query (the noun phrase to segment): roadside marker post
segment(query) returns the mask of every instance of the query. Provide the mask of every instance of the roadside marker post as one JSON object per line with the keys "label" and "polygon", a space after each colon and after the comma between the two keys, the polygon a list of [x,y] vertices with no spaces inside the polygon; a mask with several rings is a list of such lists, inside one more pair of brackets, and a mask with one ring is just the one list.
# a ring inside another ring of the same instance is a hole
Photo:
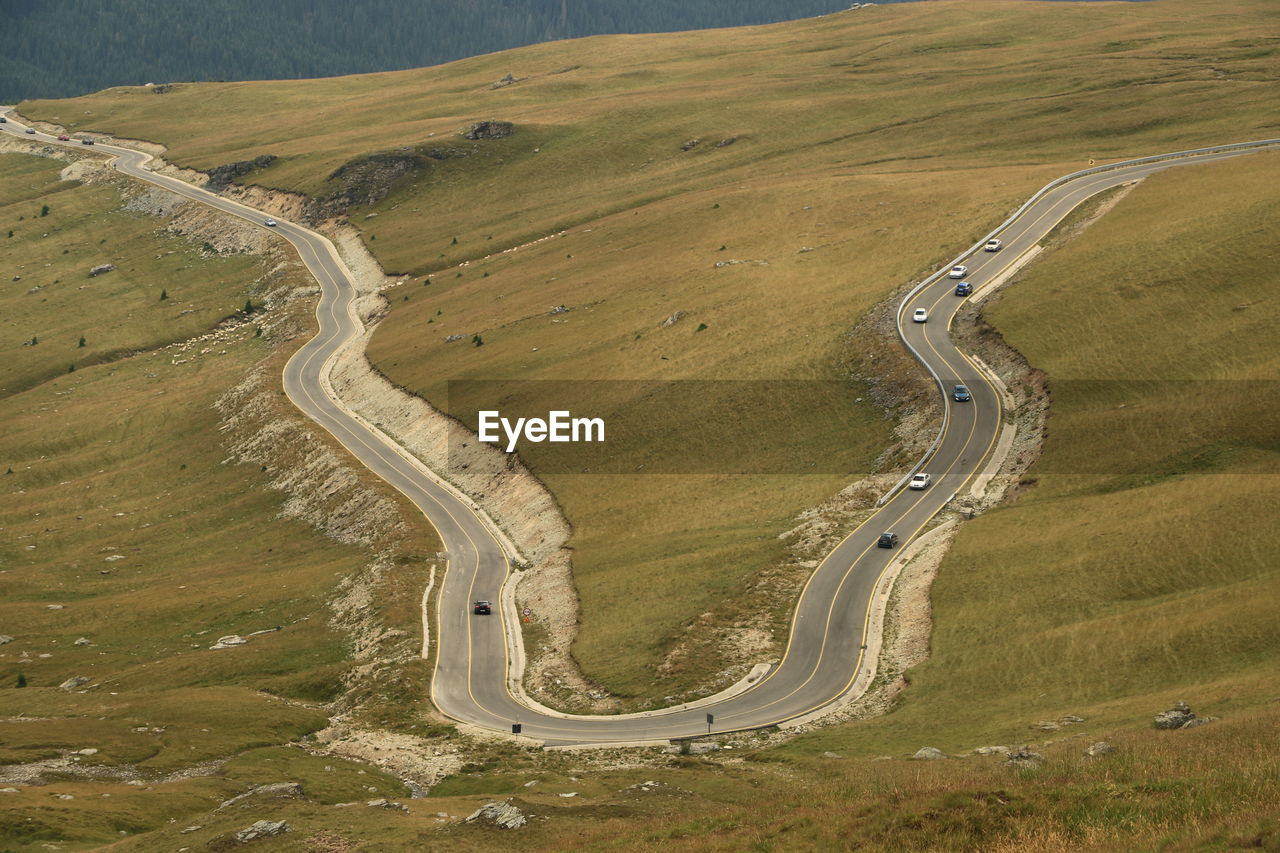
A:
{"label": "roadside marker post", "polygon": [[711,712],[706,714],[706,719],[708,730],[708,734],[712,733],[711,732],[711,728],[713,724],[714,720],[714,716]]}

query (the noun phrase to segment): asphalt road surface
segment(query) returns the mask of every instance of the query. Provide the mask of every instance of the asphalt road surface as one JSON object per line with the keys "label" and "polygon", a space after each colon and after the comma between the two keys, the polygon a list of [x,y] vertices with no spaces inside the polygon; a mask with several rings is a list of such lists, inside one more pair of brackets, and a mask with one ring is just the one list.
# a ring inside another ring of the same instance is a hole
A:
{"label": "asphalt road surface", "polygon": [[[710,705],[622,716],[575,716],[554,714],[524,706],[509,687],[512,656],[507,639],[517,615],[496,606],[493,616],[473,616],[470,603],[478,598],[499,602],[509,575],[509,559],[490,528],[465,499],[433,479],[376,429],[356,418],[326,392],[328,366],[337,351],[364,331],[352,308],[355,291],[329,240],[298,224],[281,221],[272,230],[293,244],[323,290],[316,312],[320,330],[286,365],[282,384],[292,402],[332,434],[365,465],[411,499],[437,528],[450,559],[436,607],[437,660],[431,698],[443,714],[460,722],[506,733],[519,721],[523,736],[552,745],[654,741],[757,728],[796,719],[837,701],[848,691],[864,663],[862,650],[870,625],[869,609],[875,587],[895,552],[875,546],[880,532],[894,531],[904,547],[985,466],[1003,424],[1000,395],[950,339],[949,322],[964,301],[943,269],[905,297],[898,313],[903,339],[935,377],[947,404],[936,447],[917,466],[933,478],[928,489],[896,491],[876,514],[853,531],[823,560],[799,596],[784,659],[748,690]],[[976,291],[1041,239],[1076,206],[1098,192],[1168,167],[1208,162],[1280,144],[1280,139],[1109,165],[1045,188],[993,234],[1004,242],[1001,252],[981,251],[982,240],[954,261],[970,267],[964,278]],[[113,155],[116,170],[264,226],[268,215],[148,169],[150,155],[100,142],[88,150]],[[47,133],[25,134],[26,126],[11,116],[0,130],[30,141],[81,148],[79,141],[61,142]],[[973,400],[957,404],[949,398],[954,384],[967,385]],[[928,310],[928,322],[910,321],[916,308]]]}

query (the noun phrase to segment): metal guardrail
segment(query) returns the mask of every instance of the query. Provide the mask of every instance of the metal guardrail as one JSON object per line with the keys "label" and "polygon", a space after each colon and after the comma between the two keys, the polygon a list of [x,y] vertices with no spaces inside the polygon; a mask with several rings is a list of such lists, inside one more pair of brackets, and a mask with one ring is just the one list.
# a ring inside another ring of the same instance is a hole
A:
{"label": "metal guardrail", "polygon": [[895,323],[900,338],[914,356],[932,375],[944,399],[944,416],[938,432],[930,446],[912,469],[878,500],[876,506],[881,507],[900,491],[903,486],[935,453],[946,430],[950,408],[946,398],[946,388],[938,374],[907,340],[903,332],[902,317],[907,305],[919,292],[937,281],[951,268],[971,256],[990,240],[1014,222],[1033,205],[1054,189],[1072,181],[1091,175],[1122,168],[1197,155],[1280,145],[1280,139],[1272,139],[1192,149],[1112,163],[1081,170],[1055,179],[1040,189],[1004,221],[957,256],[953,261],[924,280],[903,297],[896,314]]}

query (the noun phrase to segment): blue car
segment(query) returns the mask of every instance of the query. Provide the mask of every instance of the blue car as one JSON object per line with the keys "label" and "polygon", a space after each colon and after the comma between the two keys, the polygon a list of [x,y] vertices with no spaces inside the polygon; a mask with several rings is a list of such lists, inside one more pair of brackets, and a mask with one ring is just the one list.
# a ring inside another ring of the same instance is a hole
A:
{"label": "blue car", "polygon": [[969,391],[966,386],[961,384],[954,387],[953,394],[953,399],[958,402],[965,402],[971,400],[971,396]]}
{"label": "blue car", "polygon": [[972,287],[970,283],[966,281],[962,281],[955,287],[955,295],[960,296],[966,296],[972,294]]}

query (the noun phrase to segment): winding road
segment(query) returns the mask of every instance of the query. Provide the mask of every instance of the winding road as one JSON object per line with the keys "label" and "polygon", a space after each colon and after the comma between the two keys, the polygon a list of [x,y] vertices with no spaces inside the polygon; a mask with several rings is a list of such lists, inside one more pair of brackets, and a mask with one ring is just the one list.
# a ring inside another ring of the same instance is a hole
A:
{"label": "winding road", "polygon": [[[391,440],[358,417],[331,395],[326,375],[337,352],[364,331],[352,307],[356,293],[347,270],[329,239],[300,225],[282,221],[273,229],[291,243],[321,286],[317,333],[287,363],[282,381],[289,399],[342,443],[362,463],[412,500],[438,530],[450,559],[437,602],[434,634],[438,646],[431,698],[443,714],[462,723],[504,733],[520,722],[523,736],[550,746],[647,742],[758,728],[796,720],[851,695],[874,660],[863,660],[868,636],[879,629],[870,616],[879,581],[897,551],[875,547],[881,531],[895,531],[904,547],[981,471],[991,456],[1004,421],[1000,393],[970,359],[951,342],[950,321],[964,302],[943,269],[914,288],[899,306],[898,327],[903,340],[934,377],[945,400],[944,418],[936,441],[915,469],[930,472],[933,484],[920,492],[895,487],[875,514],[852,532],[822,561],[798,597],[784,659],[746,689],[702,705],[620,716],[572,716],[527,704],[516,687],[519,633],[513,606],[500,607],[494,617],[472,617],[469,603],[476,598],[501,599],[500,591],[509,580],[509,558],[494,530],[461,494],[432,477]],[[1278,139],[1131,160],[1067,175],[1040,190],[1008,220],[953,261],[971,267],[965,277],[977,292],[1038,242],[1073,209],[1094,194],[1169,167],[1209,162],[1280,144]],[[268,215],[147,168],[152,155],[100,142],[90,150],[110,154],[118,171],[262,226]],[[82,148],[76,139],[65,143],[46,133],[31,134],[11,114],[0,130],[29,141]],[[972,392],[971,402],[955,403],[949,393],[954,384],[965,384]],[[1003,240],[1003,251],[988,253],[980,249],[992,236]],[[916,308],[928,309],[928,323],[908,321]]]}

